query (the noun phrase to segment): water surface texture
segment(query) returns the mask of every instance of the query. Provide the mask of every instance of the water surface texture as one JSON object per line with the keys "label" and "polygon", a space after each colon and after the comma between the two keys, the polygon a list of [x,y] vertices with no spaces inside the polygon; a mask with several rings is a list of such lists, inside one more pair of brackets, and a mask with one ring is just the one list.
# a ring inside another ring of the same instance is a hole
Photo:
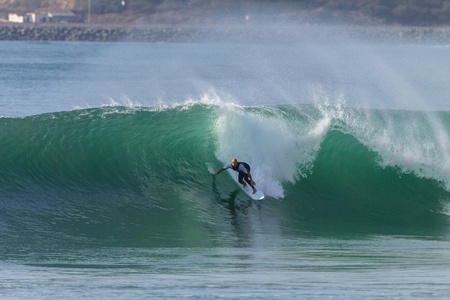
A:
{"label": "water surface texture", "polygon": [[[0,279],[0,296],[7,298],[88,298],[244,298],[255,299],[324,298],[349,299],[408,298],[450,298],[450,84],[450,48],[441,46],[344,43],[331,44],[170,44],[47,42],[0,42]],[[215,177],[210,176],[235,157],[252,165],[252,176],[267,196],[263,201],[251,201],[226,171]]]}

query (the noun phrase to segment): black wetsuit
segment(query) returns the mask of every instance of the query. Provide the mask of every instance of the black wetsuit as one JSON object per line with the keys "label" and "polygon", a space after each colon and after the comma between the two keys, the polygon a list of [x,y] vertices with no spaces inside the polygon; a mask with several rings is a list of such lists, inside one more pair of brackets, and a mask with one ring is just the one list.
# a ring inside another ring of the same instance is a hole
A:
{"label": "black wetsuit", "polygon": [[239,173],[238,178],[239,183],[243,184],[248,183],[253,189],[253,186],[250,179],[249,180],[248,173],[249,173],[251,168],[250,167],[247,163],[243,162],[237,162],[237,163],[236,167],[234,167],[230,164],[224,167],[223,169],[225,170],[231,168],[235,171]]}

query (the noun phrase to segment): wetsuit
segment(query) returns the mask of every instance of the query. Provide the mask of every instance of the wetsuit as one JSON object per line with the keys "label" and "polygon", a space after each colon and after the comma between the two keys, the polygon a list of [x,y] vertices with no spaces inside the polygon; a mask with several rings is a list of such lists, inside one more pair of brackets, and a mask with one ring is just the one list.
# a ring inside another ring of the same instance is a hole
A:
{"label": "wetsuit", "polygon": [[243,162],[237,162],[237,166],[235,167],[232,166],[232,164],[230,164],[222,168],[225,170],[226,170],[230,168],[239,173],[238,180],[241,184],[245,185],[245,181],[247,183],[253,188],[253,186],[248,176],[248,174],[250,171],[250,167],[247,163]]}

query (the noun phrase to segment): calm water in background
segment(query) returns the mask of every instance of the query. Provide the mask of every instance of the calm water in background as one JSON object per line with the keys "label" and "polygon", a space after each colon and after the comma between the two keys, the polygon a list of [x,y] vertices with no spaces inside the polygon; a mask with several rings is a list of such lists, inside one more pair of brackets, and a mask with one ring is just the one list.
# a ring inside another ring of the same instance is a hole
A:
{"label": "calm water in background", "polygon": [[[353,43],[336,45],[172,44],[1,42],[0,47],[0,295],[5,298],[109,297],[214,298],[371,298],[448,298],[450,294],[450,227],[448,213],[450,173],[450,85],[450,48],[421,45],[364,45]],[[213,180],[208,171],[218,169],[234,156],[249,162],[267,199],[251,203],[229,175],[223,174]]]}

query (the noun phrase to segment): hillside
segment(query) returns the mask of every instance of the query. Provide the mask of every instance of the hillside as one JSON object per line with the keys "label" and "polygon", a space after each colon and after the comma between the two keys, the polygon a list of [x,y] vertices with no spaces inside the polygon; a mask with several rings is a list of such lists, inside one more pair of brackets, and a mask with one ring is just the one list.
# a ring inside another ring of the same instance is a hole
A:
{"label": "hillside", "polygon": [[[335,23],[407,25],[423,26],[446,25],[450,24],[450,1],[442,0],[419,1],[413,0],[394,0],[390,1],[380,0],[305,0],[301,1],[289,0],[255,0],[251,1],[227,0],[187,0],[183,1],[177,0],[91,0],[91,23],[126,24],[168,24],[172,25],[181,24],[199,25],[252,23],[257,24],[265,24],[269,22]],[[5,17],[8,12],[59,11],[76,10],[86,18],[88,0],[0,0],[0,11]]]}
{"label": "hillside", "polygon": [[72,10],[76,4],[77,0],[0,0],[0,9],[3,9],[11,11],[28,12],[33,12],[39,9],[55,10],[59,11],[66,10]]}

